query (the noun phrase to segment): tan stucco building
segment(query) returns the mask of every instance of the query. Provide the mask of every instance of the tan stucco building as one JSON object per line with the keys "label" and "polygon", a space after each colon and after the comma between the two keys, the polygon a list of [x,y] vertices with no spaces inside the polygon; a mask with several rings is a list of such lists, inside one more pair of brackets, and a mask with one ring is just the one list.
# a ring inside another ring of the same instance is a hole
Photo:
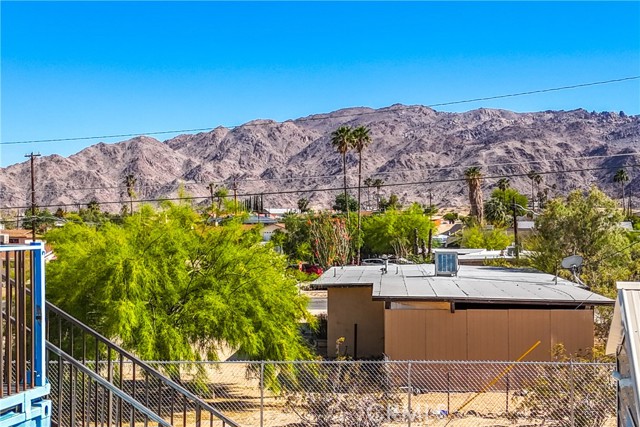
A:
{"label": "tan stucco building", "polygon": [[313,285],[328,290],[328,339],[329,357],[335,356],[335,342],[343,336],[344,340],[339,352],[358,358],[378,358],[384,356],[394,360],[517,360],[530,349],[524,360],[535,361],[551,361],[551,350],[557,344],[563,344],[569,353],[588,352],[594,343],[594,305],[612,305],[614,301],[589,291],[572,282],[530,269],[510,269],[494,267],[459,265],[454,275],[436,275],[434,264],[415,265],[389,265],[385,274],[379,266],[355,266],[330,268]]}

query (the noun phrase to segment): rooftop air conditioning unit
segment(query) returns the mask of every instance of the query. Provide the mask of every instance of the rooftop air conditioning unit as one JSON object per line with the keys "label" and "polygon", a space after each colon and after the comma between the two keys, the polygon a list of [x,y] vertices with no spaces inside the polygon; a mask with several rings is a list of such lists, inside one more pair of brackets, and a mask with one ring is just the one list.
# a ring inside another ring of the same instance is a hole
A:
{"label": "rooftop air conditioning unit", "polygon": [[435,268],[436,276],[453,276],[457,275],[458,269],[458,254],[454,252],[435,252]]}

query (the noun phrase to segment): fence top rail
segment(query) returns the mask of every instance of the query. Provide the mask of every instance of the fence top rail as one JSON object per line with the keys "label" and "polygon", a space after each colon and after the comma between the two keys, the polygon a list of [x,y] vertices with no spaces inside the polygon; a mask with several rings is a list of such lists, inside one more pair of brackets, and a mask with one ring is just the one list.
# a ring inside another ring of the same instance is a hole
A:
{"label": "fence top rail", "polygon": [[361,361],[353,360],[343,360],[339,361],[331,360],[293,360],[285,361],[263,360],[232,360],[224,361],[208,360],[190,361],[186,360],[180,361],[170,361],[146,360],[145,363],[161,365],[184,364],[202,365],[211,364],[248,364],[257,365],[261,364],[272,365],[306,364],[307,365],[379,365],[383,364],[394,365],[408,365],[409,363],[419,365],[502,365],[531,366],[576,367],[586,366],[603,367],[614,367],[617,365],[613,362],[586,362],[572,361],[564,362],[542,361],[496,361],[486,360],[478,361],[456,360],[376,360],[378,361],[366,360]]}
{"label": "fence top rail", "polygon": [[41,242],[37,242],[29,245],[23,244],[14,244],[0,245],[0,253],[3,252],[28,251],[34,251],[39,250],[43,248],[43,244]]}
{"label": "fence top rail", "polygon": [[[223,421],[228,425],[232,427],[238,427],[238,425],[212,406],[171,379],[162,374],[151,366],[147,362],[140,359],[131,353],[118,346],[96,331],[69,315],[53,304],[47,301],[46,305],[47,309],[52,311],[56,314],[70,322],[75,326],[83,330],[96,338],[112,349],[142,368],[156,378],[197,404],[203,409],[216,416],[219,420]],[[47,345],[51,344],[47,341]]]}
{"label": "fence top rail", "polygon": [[76,368],[110,391],[111,392],[133,406],[137,410],[155,422],[164,427],[172,427],[172,425],[130,396],[91,370],[59,348],[48,341],[46,344],[47,349],[58,355],[62,359]]}

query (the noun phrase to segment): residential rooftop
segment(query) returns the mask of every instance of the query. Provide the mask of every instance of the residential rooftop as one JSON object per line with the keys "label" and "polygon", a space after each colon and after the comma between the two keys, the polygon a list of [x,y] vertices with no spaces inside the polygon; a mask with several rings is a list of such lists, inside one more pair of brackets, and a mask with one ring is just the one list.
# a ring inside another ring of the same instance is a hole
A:
{"label": "residential rooftop", "polygon": [[442,301],[466,303],[497,304],[520,304],[577,306],[614,305],[613,300],[592,292],[568,280],[532,269],[514,269],[501,267],[460,265],[456,276],[436,276],[434,264],[390,265],[385,275],[380,266],[356,266],[332,267],[312,284],[316,288],[371,286],[373,300],[396,301]]}

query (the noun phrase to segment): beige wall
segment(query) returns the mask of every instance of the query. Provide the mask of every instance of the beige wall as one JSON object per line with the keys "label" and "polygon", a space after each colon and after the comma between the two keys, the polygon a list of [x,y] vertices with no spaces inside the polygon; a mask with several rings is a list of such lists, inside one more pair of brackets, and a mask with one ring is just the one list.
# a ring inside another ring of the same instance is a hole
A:
{"label": "beige wall", "polygon": [[542,342],[523,360],[534,361],[551,361],[551,350],[554,345],[562,343],[569,353],[581,352],[593,346],[594,339],[593,318],[593,310],[522,310],[518,309],[492,310],[458,310],[452,313],[448,310],[408,310],[385,310],[384,323],[385,335],[385,354],[395,360],[516,360],[538,341]]}
{"label": "beige wall", "polygon": [[348,355],[354,356],[354,325],[358,324],[357,358],[382,356],[384,349],[384,302],[372,301],[371,294],[373,289],[369,286],[343,288],[329,287],[328,292],[328,317],[327,356],[336,357],[336,349],[335,344],[337,339],[344,336],[345,340],[341,347],[341,355],[346,350]]}

